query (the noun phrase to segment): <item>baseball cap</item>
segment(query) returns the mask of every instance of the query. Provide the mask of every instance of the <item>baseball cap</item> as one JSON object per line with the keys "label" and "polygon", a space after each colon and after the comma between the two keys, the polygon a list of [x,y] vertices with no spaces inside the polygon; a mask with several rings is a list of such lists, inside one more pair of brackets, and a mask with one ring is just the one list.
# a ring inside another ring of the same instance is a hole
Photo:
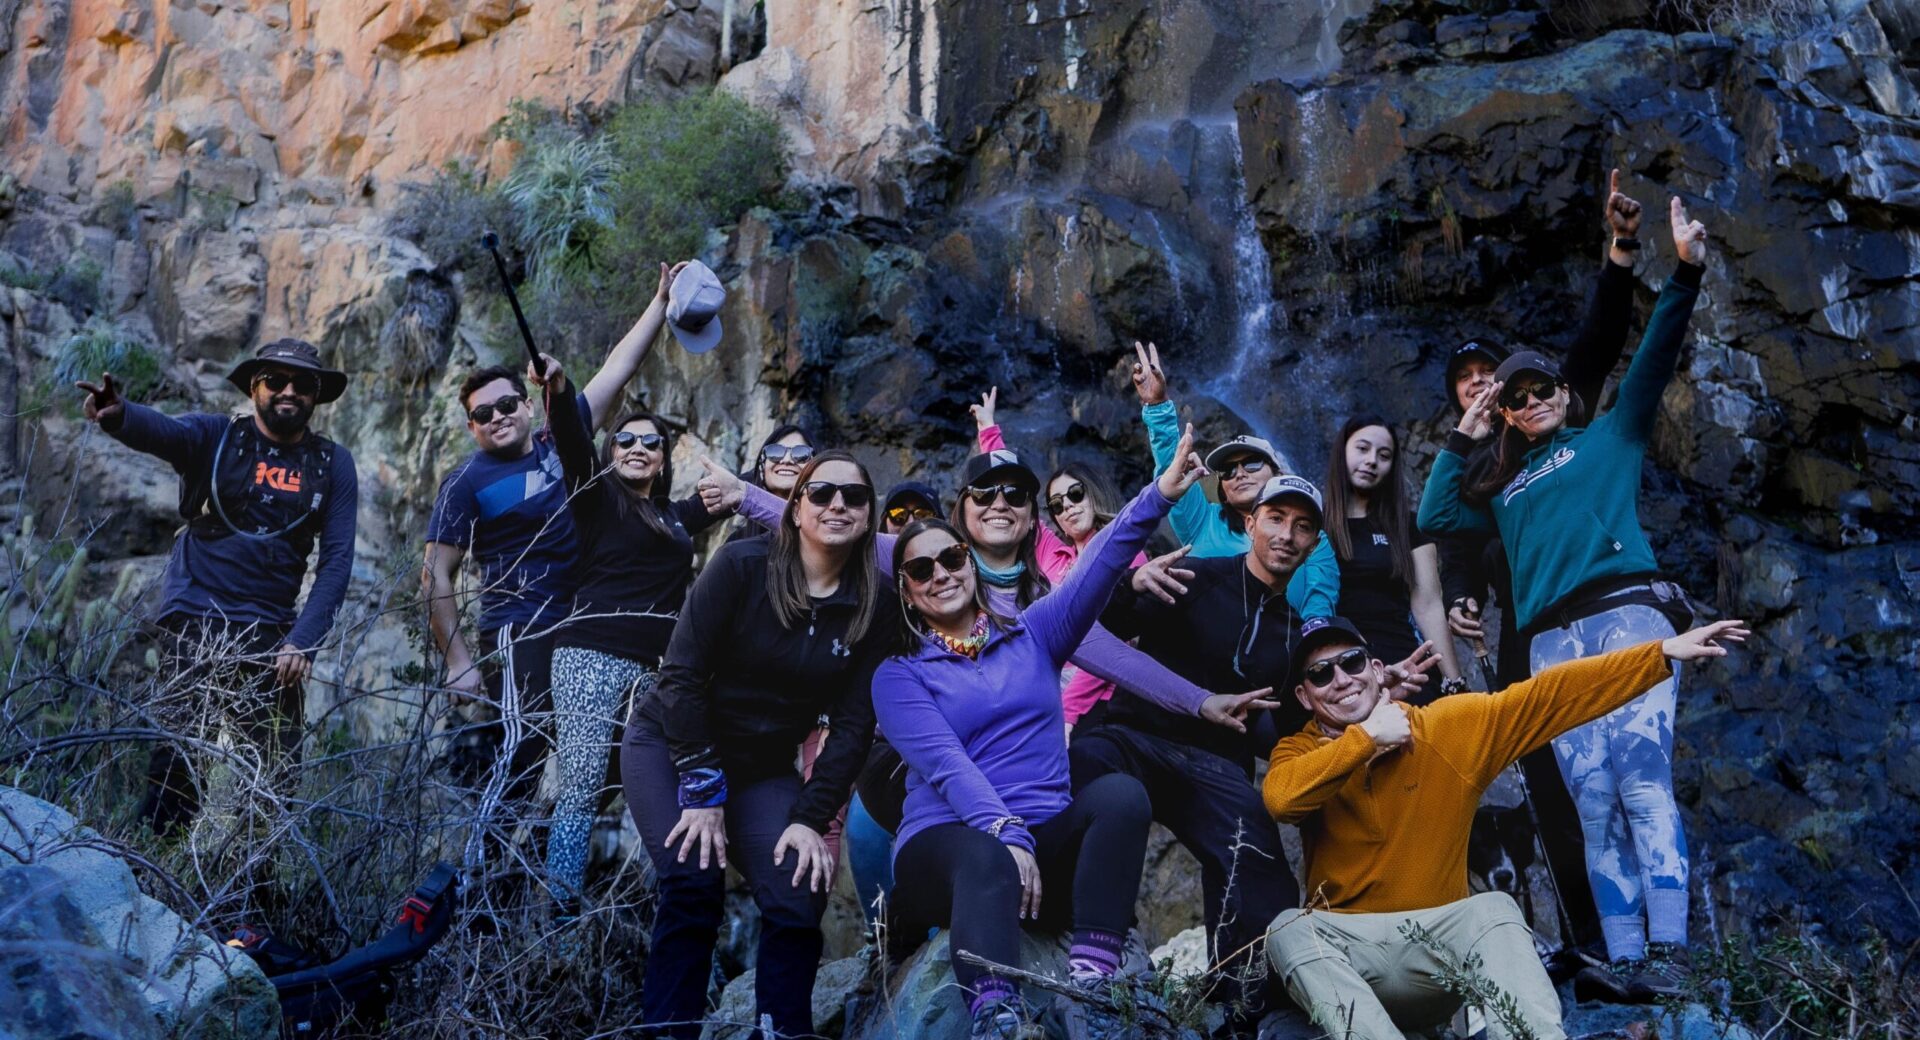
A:
{"label": "baseball cap", "polygon": [[1277,472],[1281,468],[1278,456],[1270,442],[1256,436],[1248,435],[1241,435],[1221,444],[1210,451],[1203,461],[1208,470],[1217,470],[1226,458],[1238,455],[1255,454],[1265,459],[1271,468]]}
{"label": "baseball cap", "polygon": [[961,483],[963,487],[981,483],[989,477],[997,474],[1006,477],[1014,477],[1037,491],[1041,483],[1036,473],[1021,460],[1015,451],[1008,449],[998,449],[970,457],[963,466]]}
{"label": "baseball cap", "polygon": [[916,496],[924,500],[938,513],[940,506],[940,496],[930,485],[919,481],[907,480],[894,485],[888,492],[882,504],[882,511],[892,508],[899,499],[909,496]]}
{"label": "baseball cap", "polygon": [[1499,365],[1495,375],[1495,380],[1503,383],[1522,373],[1533,372],[1557,381],[1562,378],[1559,366],[1543,355],[1532,351],[1524,351],[1513,354]]}
{"label": "baseball cap", "polygon": [[1324,524],[1322,499],[1318,490],[1310,481],[1296,475],[1274,476],[1266,482],[1254,504],[1254,508],[1282,498],[1293,497],[1311,504],[1316,520]]}
{"label": "baseball cap", "polygon": [[1292,653],[1288,677],[1288,687],[1303,685],[1304,671],[1313,652],[1331,643],[1350,643],[1363,648],[1371,649],[1363,634],[1350,620],[1335,616],[1308,618],[1302,625]]}
{"label": "baseball cap", "polygon": [[722,337],[722,327],[718,314],[726,299],[726,292],[717,276],[702,261],[692,260],[675,276],[669,290],[666,319],[675,337],[690,354],[702,354],[714,348]]}

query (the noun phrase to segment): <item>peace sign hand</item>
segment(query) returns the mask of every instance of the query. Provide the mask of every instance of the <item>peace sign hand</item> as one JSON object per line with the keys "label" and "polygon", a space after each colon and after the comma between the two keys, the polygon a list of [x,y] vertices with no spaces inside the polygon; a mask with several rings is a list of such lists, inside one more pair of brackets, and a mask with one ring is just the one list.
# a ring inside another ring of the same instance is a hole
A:
{"label": "peace sign hand", "polygon": [[1138,397],[1143,407],[1166,402],[1166,380],[1156,345],[1150,343],[1143,345],[1137,340],[1134,344],[1136,359],[1132,369],[1131,378]]}
{"label": "peace sign hand", "polygon": [[969,410],[975,421],[977,430],[983,430],[996,425],[997,386],[991,388],[988,392],[981,395],[980,403],[969,405]]}

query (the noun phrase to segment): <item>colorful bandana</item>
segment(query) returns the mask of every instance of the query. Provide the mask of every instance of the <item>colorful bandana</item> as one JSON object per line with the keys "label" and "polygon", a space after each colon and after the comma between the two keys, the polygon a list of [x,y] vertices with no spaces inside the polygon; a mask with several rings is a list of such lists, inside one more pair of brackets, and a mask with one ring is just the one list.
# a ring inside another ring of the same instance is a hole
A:
{"label": "colorful bandana", "polygon": [[968,636],[959,639],[955,639],[938,632],[929,632],[928,637],[952,652],[970,659],[977,659],[987,639],[988,631],[988,618],[985,612],[978,612],[973,626]]}

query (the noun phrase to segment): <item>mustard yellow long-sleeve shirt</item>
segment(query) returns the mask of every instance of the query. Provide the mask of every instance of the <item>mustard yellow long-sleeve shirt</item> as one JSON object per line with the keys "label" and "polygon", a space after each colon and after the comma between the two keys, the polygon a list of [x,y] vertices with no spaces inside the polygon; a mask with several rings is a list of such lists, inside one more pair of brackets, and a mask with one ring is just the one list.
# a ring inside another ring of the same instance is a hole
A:
{"label": "mustard yellow long-sleeve shirt", "polygon": [[1409,706],[1412,744],[1374,758],[1373,740],[1356,724],[1332,740],[1315,724],[1275,745],[1263,790],[1266,807],[1276,819],[1297,824],[1304,843],[1307,905],[1357,913],[1410,911],[1443,905],[1468,896],[1466,858],[1472,819],[1484,791],[1503,768],[1562,732],[1611,712],[1670,676],[1670,668],[1656,641],[1641,646],[1562,664],[1496,694],[1456,694],[1424,707]]}

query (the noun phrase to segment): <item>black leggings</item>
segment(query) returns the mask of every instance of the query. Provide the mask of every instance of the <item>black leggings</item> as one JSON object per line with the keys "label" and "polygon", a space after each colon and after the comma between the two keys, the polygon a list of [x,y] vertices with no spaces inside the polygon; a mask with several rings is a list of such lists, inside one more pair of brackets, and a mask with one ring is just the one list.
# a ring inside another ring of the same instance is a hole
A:
{"label": "black leggings", "polygon": [[[931,927],[952,927],[951,948],[970,951],[999,964],[1019,966],[1021,887],[1017,868],[1008,847],[980,830],[957,823],[933,826],[911,838],[896,854],[891,952],[898,959],[920,944]],[[1144,787],[1132,777],[1114,774],[1086,785],[1063,812],[1029,829],[1036,843],[1035,856],[1042,872],[1041,924],[1124,934],[1132,924],[1152,812]],[[955,979],[969,991],[983,970],[954,958]]]}

